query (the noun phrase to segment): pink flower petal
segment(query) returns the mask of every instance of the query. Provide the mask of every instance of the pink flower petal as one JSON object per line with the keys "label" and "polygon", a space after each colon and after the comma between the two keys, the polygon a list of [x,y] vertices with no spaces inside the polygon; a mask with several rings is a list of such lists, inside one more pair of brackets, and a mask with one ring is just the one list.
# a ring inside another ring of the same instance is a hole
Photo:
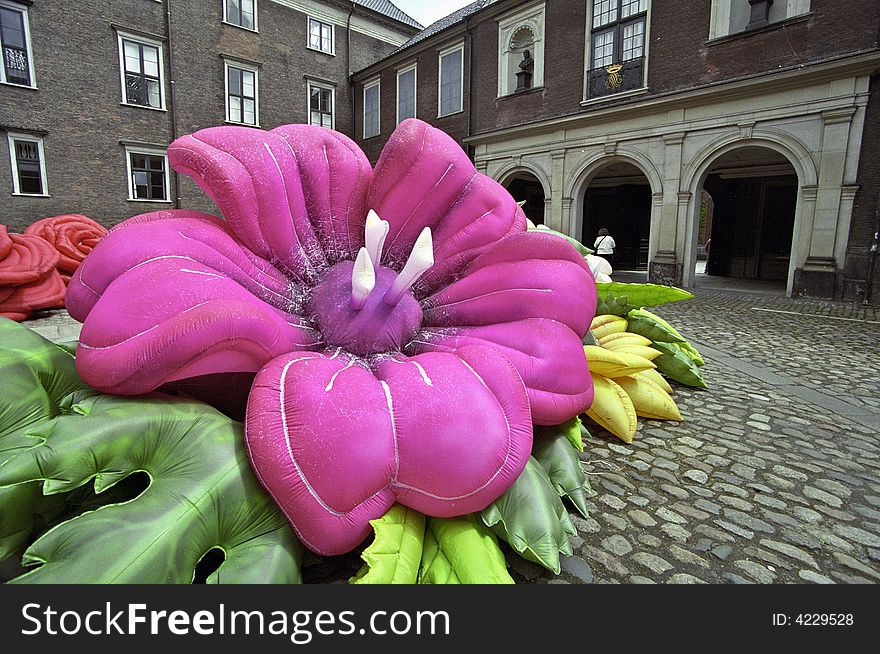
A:
{"label": "pink flower petal", "polygon": [[404,264],[421,230],[427,226],[432,228],[437,265],[419,283],[420,294],[424,294],[450,279],[471,260],[500,238],[525,229],[525,216],[505,189],[489,178],[477,172],[466,154],[454,140],[443,132],[415,119],[409,119],[402,122],[389,139],[376,165],[373,184],[367,199],[367,207],[375,210],[381,218],[390,222],[390,230],[385,243],[384,263],[398,269]]}
{"label": "pink flower petal", "polygon": [[310,220],[319,238],[328,262],[332,264],[342,259],[353,259],[364,242],[364,227],[366,216],[366,195],[373,178],[373,171],[368,159],[356,144],[343,134],[321,127],[309,125],[286,125],[271,131],[289,144],[299,170],[306,209]]}
{"label": "pink flower petal", "polygon": [[296,318],[263,302],[222,272],[193,259],[171,256],[150,259],[122,274],[108,285],[91,310],[82,330],[77,355],[77,368],[84,380],[98,390],[119,394],[138,394],[152,390],[169,381],[219,372],[243,372],[259,370],[266,362],[283,353],[317,347],[321,338]]}
{"label": "pink flower petal", "polygon": [[176,171],[190,175],[220,208],[236,234],[253,252],[266,259],[276,260],[300,280],[310,280],[326,267],[326,260],[308,216],[299,169],[289,143],[272,132],[242,127],[226,126],[205,129],[177,139],[168,148],[169,161]]}
{"label": "pink flower petal", "polygon": [[376,375],[342,354],[289,354],[274,360],[258,373],[251,392],[245,429],[252,464],[260,480],[287,515],[302,542],[316,553],[332,555],[350,551],[370,533],[369,520],[378,518],[396,501],[431,515],[456,516],[483,509],[509,486],[523,470],[530,451],[532,434],[525,388],[508,360],[486,348],[463,348],[458,355],[431,353],[409,359],[385,359],[377,366]]}
{"label": "pink flower petal", "polygon": [[[296,288],[280,271],[251,253],[234,236],[226,223],[212,216],[191,211],[174,210],[140,215],[115,226],[85,260],[71,279],[66,302],[68,310],[75,319],[84,322],[92,308],[111,283],[124,274],[148,261],[163,257],[171,257],[181,262],[183,266],[189,261],[198,262],[238,283],[251,294],[273,306],[288,312],[292,309]],[[169,293],[177,292],[168,288]]]}
{"label": "pink flower petal", "polygon": [[581,338],[565,325],[548,319],[531,318],[521,321],[474,327],[449,328],[423,331],[410,347],[416,353],[433,351],[452,352],[473,345],[493,348],[508,358],[517,370],[527,389],[533,422],[537,424],[559,424],[589,408],[593,395],[591,380],[582,347]]}
{"label": "pink flower petal", "polygon": [[464,272],[462,278],[424,301],[425,315],[424,325],[428,327],[453,327],[487,325],[533,318],[548,318],[564,324],[582,338],[588,329],[596,308],[595,284],[586,262],[568,243],[556,236],[532,232],[511,235],[499,242],[475,259]]}

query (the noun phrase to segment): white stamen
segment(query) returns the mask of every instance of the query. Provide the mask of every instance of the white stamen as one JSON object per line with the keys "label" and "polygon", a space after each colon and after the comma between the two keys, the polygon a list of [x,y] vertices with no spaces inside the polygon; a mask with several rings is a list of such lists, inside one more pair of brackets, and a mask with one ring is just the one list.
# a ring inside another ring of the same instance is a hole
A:
{"label": "white stamen", "polygon": [[430,227],[425,227],[420,234],[403,269],[389,288],[384,297],[385,302],[392,306],[396,306],[404,294],[434,263],[432,237]]}
{"label": "white stamen", "polygon": [[390,222],[381,219],[375,211],[371,209],[368,213],[365,226],[365,246],[374,264],[378,266],[380,263],[385,240],[390,230]]}
{"label": "white stamen", "polygon": [[369,254],[366,248],[361,248],[358,253],[352,272],[352,281],[351,308],[356,311],[361,310],[364,306],[369,295],[375,287],[376,281],[375,269]]}

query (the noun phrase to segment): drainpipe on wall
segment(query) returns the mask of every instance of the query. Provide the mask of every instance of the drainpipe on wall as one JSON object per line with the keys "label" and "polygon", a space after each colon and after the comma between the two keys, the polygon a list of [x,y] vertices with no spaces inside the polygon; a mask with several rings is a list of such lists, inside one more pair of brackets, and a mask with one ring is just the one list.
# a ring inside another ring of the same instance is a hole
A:
{"label": "drainpipe on wall", "polygon": [[352,84],[351,77],[352,73],[351,66],[351,19],[355,9],[355,4],[352,0],[351,7],[348,13],[346,28],[347,43],[346,56],[346,69],[350,87]]}
{"label": "drainpipe on wall", "polygon": [[355,138],[356,128],[356,87],[352,76],[351,63],[351,22],[352,16],[355,10],[355,4],[352,0],[348,14],[346,26],[347,47],[346,50],[346,63],[347,81],[349,89],[350,103],[352,111],[351,116],[351,121],[352,138]]}
{"label": "drainpipe on wall", "polygon": [[[467,48],[468,64],[468,94],[467,111],[468,115],[467,122],[467,138],[470,138],[472,134],[472,120],[473,98],[473,74],[474,62],[473,39],[473,35],[470,24],[470,20],[471,16],[466,16],[465,25],[468,42]],[[474,153],[468,152],[469,157],[473,160],[475,157]],[[468,143],[467,147],[470,151],[473,146]]]}
{"label": "drainpipe on wall", "polygon": [[[170,87],[169,110],[169,114],[171,122],[171,137],[172,142],[177,139],[178,134],[176,114],[176,102],[173,59],[173,45],[172,28],[171,5],[172,0],[166,0],[166,31],[168,43],[168,67]],[[180,186],[179,175],[174,173],[174,207],[180,209]]]}

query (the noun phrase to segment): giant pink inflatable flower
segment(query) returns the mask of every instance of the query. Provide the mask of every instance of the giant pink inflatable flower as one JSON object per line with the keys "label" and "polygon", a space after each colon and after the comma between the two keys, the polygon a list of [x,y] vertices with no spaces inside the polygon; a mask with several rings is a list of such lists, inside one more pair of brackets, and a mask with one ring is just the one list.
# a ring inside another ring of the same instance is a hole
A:
{"label": "giant pink inflatable flower", "polygon": [[557,424],[587,409],[593,396],[581,342],[595,311],[595,286],[583,257],[557,236],[525,232],[525,217],[511,196],[493,180],[477,172],[460,147],[442,132],[416,120],[406,120],[394,132],[374,170],[356,145],[337,131],[297,124],[266,131],[235,127],[210,128],[174,141],[167,153],[175,170],[191,175],[221,209],[227,221],[191,211],[164,211],[133,217],[112,230],[78,269],[66,295],[69,312],[84,323],[76,361],[81,375],[94,387],[117,394],[140,394],[172,381],[221,372],[258,372],[249,396],[245,429],[251,461],[260,480],[284,510],[302,541],[313,551],[332,555],[352,549],[368,535],[369,525],[396,501],[433,516],[453,516],[481,510],[507,489],[523,469],[531,449],[532,423]]}

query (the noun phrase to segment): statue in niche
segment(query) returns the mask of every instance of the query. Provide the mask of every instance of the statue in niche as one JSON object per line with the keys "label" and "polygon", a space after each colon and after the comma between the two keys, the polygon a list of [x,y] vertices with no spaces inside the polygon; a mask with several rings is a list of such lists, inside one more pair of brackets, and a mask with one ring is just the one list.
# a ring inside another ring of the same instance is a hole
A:
{"label": "statue in niche", "polygon": [[534,59],[532,58],[529,50],[524,50],[523,57],[519,64],[520,71],[516,72],[517,84],[515,92],[521,92],[530,89],[531,85],[534,65]]}

